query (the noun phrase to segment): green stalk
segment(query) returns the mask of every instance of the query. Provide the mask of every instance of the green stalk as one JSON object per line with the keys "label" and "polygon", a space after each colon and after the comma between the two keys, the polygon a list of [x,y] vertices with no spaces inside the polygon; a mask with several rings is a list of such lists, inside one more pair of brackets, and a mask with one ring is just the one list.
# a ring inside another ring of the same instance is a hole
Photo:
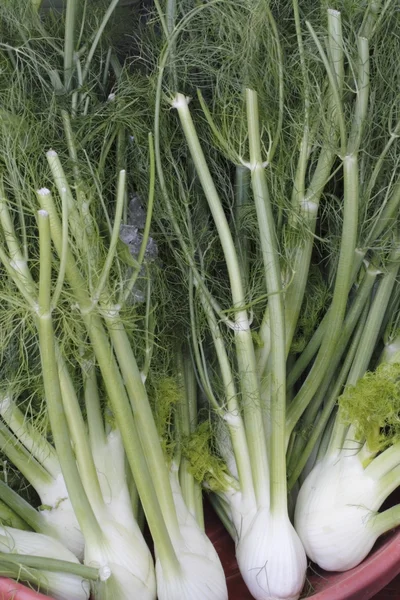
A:
{"label": "green stalk", "polygon": [[[68,573],[88,580],[95,581],[99,580],[99,573],[97,569],[92,567],[82,565],[78,563],[44,557],[30,555],[0,552],[0,563],[11,563],[16,565],[20,565],[43,571],[62,573]],[[2,538],[6,541],[10,539],[5,536],[0,536]]]}
{"label": "green stalk", "polygon": [[26,524],[25,527],[18,527],[25,530],[27,524],[28,528],[40,533],[46,533],[46,524],[41,514],[7,485],[2,481],[0,479],[0,498],[3,504],[9,508],[21,521]]}
{"label": "green stalk", "polygon": [[297,35],[305,90],[305,120],[304,131],[293,192],[292,200],[296,213],[300,211],[300,220],[305,224],[306,237],[294,250],[294,254],[291,258],[291,266],[293,273],[293,279],[285,294],[286,350],[288,354],[290,349],[297,324],[304,296],[311,258],[320,199],[324,188],[329,178],[336,154],[334,148],[336,137],[337,122],[342,127],[338,102],[343,90],[344,70],[344,61],[341,16],[337,11],[328,10],[328,47],[333,67],[330,78],[331,88],[334,87],[333,93],[328,103],[328,113],[337,115],[326,134],[328,140],[322,148],[315,171],[307,191],[305,189],[305,180],[307,167],[309,147],[309,96],[306,72],[304,63],[303,48],[297,2],[294,2]]}
{"label": "green stalk", "polygon": [[382,477],[380,478],[379,483],[378,491],[376,500],[381,504],[388,498],[390,494],[398,488],[400,480],[400,463]]}
{"label": "green stalk", "polygon": [[233,526],[232,521],[229,514],[229,507],[224,501],[221,497],[216,494],[210,494],[209,499],[214,509],[222,523],[225,529],[229,534],[232,539],[235,540],[239,537]]}
{"label": "green stalk", "polygon": [[42,4],[42,0],[31,0],[31,5],[34,11],[38,13],[40,10]]}
{"label": "green stalk", "polygon": [[85,83],[91,64],[94,55],[102,35],[106,26],[112,15],[120,0],[111,0],[110,4],[99,26],[91,46],[83,69],[83,73],[82,78],[84,83]]}
{"label": "green stalk", "polygon": [[243,215],[245,207],[249,204],[250,174],[248,168],[240,165],[235,168],[235,185],[234,189],[235,193],[235,208],[236,238],[236,244],[239,249],[242,276],[243,278],[243,287],[245,287],[248,281],[249,271],[249,239],[243,233],[238,226],[243,220]]}
{"label": "green stalk", "polygon": [[365,468],[365,472],[368,476],[373,478],[377,480],[380,479],[388,473],[394,468],[400,464],[400,442],[397,442],[385,450],[380,454]]}
{"label": "green stalk", "polygon": [[17,406],[15,402],[6,396],[0,403],[0,413],[5,422],[18,439],[54,479],[60,474],[60,467],[57,455],[53,446],[49,443],[45,437],[35,430],[33,426],[28,422],[26,417]]}
{"label": "green stalk", "polygon": [[4,258],[4,252],[2,248],[2,254],[0,258],[5,265],[9,263],[23,286],[24,290],[24,297],[36,298],[37,292],[36,287],[33,281],[28,267],[26,258],[21,250],[14,228],[7,200],[2,185],[0,188],[0,221],[4,234],[5,241],[10,255],[10,260]]}
{"label": "green stalk", "polygon": [[253,477],[249,447],[248,434],[243,424],[236,386],[224,340],[219,328],[218,323],[212,310],[202,296],[200,295],[204,311],[206,315],[210,331],[212,336],[222,380],[224,391],[226,410],[219,408],[217,412],[220,418],[224,420],[229,430],[233,450],[238,471],[238,475],[240,486],[242,493],[247,495],[251,502],[254,497],[255,484]]}
{"label": "green stalk", "polygon": [[42,372],[48,412],[55,445],[60,461],[61,468],[73,508],[86,541],[92,541],[97,544],[101,544],[102,532],[87,497],[80,478],[72,449],[66,420],[64,412],[56,358],[54,334],[52,322],[50,293],[51,287],[51,245],[49,215],[45,210],[39,210],[38,217],[40,253],[40,278],[39,282],[38,325],[39,341],[41,352]]}
{"label": "green stalk", "polygon": [[109,274],[115,257],[120,232],[120,228],[125,201],[126,177],[126,171],[119,171],[119,174],[117,188],[117,195],[115,217],[111,238],[106,259],[104,263],[96,290],[92,293],[92,299],[94,304],[97,304],[107,284],[109,278]]}
{"label": "green stalk", "polygon": [[291,473],[288,482],[288,489],[291,490],[300,476],[307,462],[313,451],[315,445],[319,439],[325,428],[337,402],[337,399],[346,381],[353,360],[359,347],[360,341],[368,312],[364,311],[364,315],[361,317],[354,336],[352,340],[344,361],[339,371],[332,388],[329,393],[323,406],[322,411],[318,418],[304,449],[302,447],[300,456],[293,454],[297,460]]}
{"label": "green stalk", "polygon": [[206,396],[208,401],[214,409],[218,412],[221,410],[217,399],[214,394],[209,380],[205,361],[202,360],[203,356],[201,349],[202,343],[197,334],[196,326],[197,318],[194,301],[194,279],[192,271],[189,270],[188,278],[189,282],[189,294],[190,326],[193,352],[193,356],[201,386]]}
{"label": "green stalk", "polygon": [[289,372],[287,378],[287,386],[290,390],[299,379],[313,359],[321,345],[322,341],[324,337],[328,320],[328,313],[326,313],[314,333],[307,345],[298,358]]}
{"label": "green stalk", "polygon": [[105,432],[99,394],[98,390],[96,372],[94,359],[86,360],[83,369],[84,392],[87,420],[89,432],[89,440],[93,456],[95,456],[98,449],[104,448],[107,439]]}
{"label": "green stalk", "polygon": [[[184,397],[177,407],[180,422],[179,431],[183,436],[188,437],[194,430],[197,424],[197,385],[195,373],[189,353],[186,347],[178,353],[178,366],[182,380],[184,393]],[[204,513],[202,501],[202,494],[201,485],[195,481],[193,476],[189,471],[189,462],[187,458],[183,457],[181,459],[179,474],[179,480],[182,493],[186,505],[196,520],[199,526],[204,530]]]}
{"label": "green stalk", "polygon": [[387,532],[399,526],[400,522],[400,505],[398,504],[380,513],[374,515],[373,520],[369,521],[373,529],[377,533],[378,537]]}
{"label": "green stalk", "polygon": [[[382,279],[377,290],[373,300],[363,332],[358,351],[353,362],[350,372],[347,379],[346,385],[356,385],[357,381],[365,374],[373,354],[376,343],[390,298],[399,268],[399,251],[397,248],[392,254],[391,258],[394,263]],[[341,422],[339,409],[337,416],[330,443],[330,451],[335,452],[335,450],[342,447],[342,442],[348,427]]]}
{"label": "green stalk", "polygon": [[374,219],[374,223],[368,235],[364,245],[367,248],[373,244],[385,230],[394,224],[397,217],[400,204],[400,176],[393,186],[391,195],[387,202],[385,197],[384,205],[376,219]]}
{"label": "green stalk", "polygon": [[370,83],[369,72],[369,46],[367,38],[357,38],[358,60],[357,87],[357,92],[355,108],[352,118],[352,125],[348,141],[348,146],[347,151],[350,153],[357,152],[360,146],[364,125],[368,109]]}
{"label": "green stalk", "polygon": [[[136,425],[121,375],[101,319],[93,309],[92,302],[86,290],[86,285],[69,251],[66,266],[66,276],[73,291],[81,312],[82,318],[88,332],[95,355],[98,362],[119,430],[120,430],[128,460],[145,510],[151,533],[157,548],[157,553],[164,567],[176,572],[179,568],[179,563],[170,539],[143,453]],[[39,201],[50,217],[50,223],[52,238],[58,254],[61,252],[61,226],[53,200],[49,191],[38,193]]]}
{"label": "green stalk", "polygon": [[0,422],[0,447],[2,451],[8,458],[37,490],[46,489],[52,484],[53,478],[47,471],[28,451],[10,431],[4,423]]}
{"label": "green stalk", "polygon": [[368,367],[374,350],[385,314],[386,308],[390,300],[391,294],[394,287],[399,269],[400,254],[400,250],[396,250],[392,255],[391,259],[394,263],[382,279],[374,297],[366,325],[360,344],[362,351],[358,352],[351,369],[347,384],[350,385],[355,385],[359,378],[363,376]]}
{"label": "green stalk", "polygon": [[[67,365],[63,359],[57,356],[58,373],[62,398],[63,406],[75,454],[81,480],[84,487],[90,503],[96,514],[97,518],[101,518],[101,514],[105,507],[96,469],[91,450],[86,428],[77,396]],[[56,349],[56,356],[60,352]]]}
{"label": "green stalk", "polygon": [[[373,267],[368,267],[358,293],[351,306],[343,325],[343,330],[340,336],[333,359],[328,367],[316,394],[307,408],[301,423],[301,428],[305,433],[312,427],[322,404],[324,400],[332,379],[338,367],[354,329],[369,298],[374,284],[379,271]],[[295,461],[306,445],[307,440],[297,435],[295,443],[288,457],[289,470],[292,471],[294,467],[293,461]]]}
{"label": "green stalk", "polygon": [[71,87],[74,67],[75,37],[75,31],[76,19],[78,4],[78,0],[66,0],[65,23],[64,46],[64,86],[67,92],[69,91]]}
{"label": "green stalk", "polygon": [[238,363],[240,385],[242,393],[245,422],[257,500],[261,504],[265,503],[265,498],[269,495],[268,465],[261,413],[259,384],[256,371],[256,363],[249,319],[247,311],[243,308],[246,304],[242,283],[242,276],[235,247],[225,214],[213,180],[207,165],[190,113],[187,100],[184,95],[178,93],[173,101],[173,105],[177,110],[188,147],[217,229],[219,238],[223,251],[228,271],[234,310],[236,355]]}
{"label": "green stalk", "polygon": [[309,425],[315,422],[316,417],[330,384],[335,372],[339,365],[350,339],[364,309],[369,299],[377,277],[381,271],[371,266],[366,271],[365,275],[357,295],[354,300],[344,321],[342,330],[331,362],[326,371],[324,378],[319,387],[317,393],[307,408],[304,415],[304,424]]}
{"label": "green stalk", "polygon": [[159,438],[149,401],[135,357],[128,336],[116,310],[113,317],[110,310],[108,316],[103,310],[103,315],[114,350],[135,416],[139,437],[153,481],[154,486],[160,507],[170,535],[174,541],[180,537],[179,527],[169,479],[168,471],[160,444],[155,442]]}
{"label": "green stalk", "polygon": [[269,295],[269,307],[271,338],[271,411],[270,419],[273,424],[271,432],[269,464],[271,487],[270,493],[271,501],[271,511],[287,510],[286,465],[285,423],[286,401],[286,360],[285,337],[285,323],[278,247],[271,204],[261,154],[260,134],[258,110],[258,101],[256,92],[246,89],[247,118],[249,141],[251,176],[253,195],[256,208],[260,239],[264,265],[266,287]]}
{"label": "green stalk", "polygon": [[24,519],[23,519],[6,504],[0,499],[0,524],[3,526],[7,526],[15,528],[24,531],[32,531],[31,527],[27,523]]}
{"label": "green stalk", "polygon": [[358,223],[358,203],[359,199],[358,180],[359,179],[357,154],[347,154],[343,159],[344,197],[343,220],[339,259],[332,301],[327,320],[325,335],[319,351],[312,368],[307,378],[299,392],[288,408],[287,415],[287,437],[291,433],[300,417],[308,405],[318,388],[332,359],[341,331],[346,308],[352,273],[352,262],[356,246]]}

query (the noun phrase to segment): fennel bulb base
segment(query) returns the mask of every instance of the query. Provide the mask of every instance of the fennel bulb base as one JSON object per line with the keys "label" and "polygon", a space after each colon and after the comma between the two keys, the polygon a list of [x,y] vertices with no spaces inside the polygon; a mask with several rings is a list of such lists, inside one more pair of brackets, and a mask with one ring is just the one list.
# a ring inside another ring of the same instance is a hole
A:
{"label": "fennel bulb base", "polygon": [[100,579],[94,586],[94,600],[156,600],[156,589],[153,560],[150,552],[142,536],[135,531],[125,528],[117,522],[104,521],[101,523],[104,540],[100,545],[88,540],[85,547],[85,564],[100,569]]}
{"label": "fennel bulb base", "polygon": [[236,556],[241,574],[252,596],[257,600],[298,600],[304,585],[306,575],[307,563],[306,555],[301,541],[291,523],[287,514],[277,515],[271,514],[270,508],[264,508],[257,511],[252,521],[240,535],[237,545]]}
{"label": "fennel bulb base", "polygon": [[316,465],[303,483],[298,496],[295,514],[295,526],[310,559],[326,571],[346,571],[358,565],[369,554],[379,534],[374,530],[374,517],[381,501],[379,497],[377,481],[366,474],[357,455],[349,456],[337,455],[332,457],[327,457]]}
{"label": "fennel bulb base", "polygon": [[178,573],[164,573],[160,561],[156,561],[156,572],[158,600],[228,600],[226,584],[224,573],[219,562],[202,555],[190,553],[185,553],[178,556],[179,564],[180,568]]}

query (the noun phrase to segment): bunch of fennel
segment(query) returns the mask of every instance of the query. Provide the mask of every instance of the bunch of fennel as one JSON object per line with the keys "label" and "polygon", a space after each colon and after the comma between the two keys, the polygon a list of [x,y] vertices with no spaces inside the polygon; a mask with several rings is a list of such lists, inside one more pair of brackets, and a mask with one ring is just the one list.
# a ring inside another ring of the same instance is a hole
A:
{"label": "bunch of fennel", "polygon": [[[258,599],[299,597],[303,586],[306,566],[304,528],[299,526],[300,539],[288,518],[286,461],[292,502],[296,501],[297,482],[305,466],[310,470],[320,440],[342,390],[359,343],[361,350],[350,377],[361,377],[380,341],[376,309],[370,304],[378,292],[380,302],[391,302],[398,265],[397,238],[392,236],[399,199],[394,151],[398,128],[395,122],[389,134],[382,127],[381,110],[389,120],[397,93],[393,78],[392,94],[385,94],[379,76],[370,82],[370,71],[377,72],[382,64],[381,43],[394,16],[392,5],[370,2],[364,14],[348,15],[332,9],[324,12],[325,48],[317,31],[322,25],[307,3],[292,2],[292,29],[283,27],[284,9],[266,7],[265,2],[214,2],[185,13],[185,3],[156,3],[165,44],[154,62],[158,69],[148,88],[154,108],[156,162],[160,193],[159,224],[171,250],[171,262],[181,273],[189,307],[193,357],[215,435],[202,429],[185,451],[195,474],[214,495],[214,504],[234,538],[239,566],[252,595]],[[306,330],[309,338],[299,344],[297,336],[305,331],[300,315],[318,265],[311,265],[313,252],[320,252],[329,268],[317,288],[326,305],[310,303],[314,322]],[[332,417],[321,450],[329,437]],[[310,13],[306,24],[302,12]],[[207,444],[215,451],[203,452]],[[375,145],[368,161],[372,140]]]}

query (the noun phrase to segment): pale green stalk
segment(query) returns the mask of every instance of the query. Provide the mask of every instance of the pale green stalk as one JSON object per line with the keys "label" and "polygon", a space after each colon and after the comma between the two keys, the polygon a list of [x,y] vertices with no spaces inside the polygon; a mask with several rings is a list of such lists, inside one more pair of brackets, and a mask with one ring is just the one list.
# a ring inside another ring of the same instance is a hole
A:
{"label": "pale green stalk", "polygon": [[[379,271],[373,267],[369,267],[366,272],[359,290],[352,304],[343,324],[343,329],[337,344],[333,359],[328,367],[316,394],[308,406],[301,421],[301,428],[306,432],[314,424],[321,406],[324,400],[332,379],[338,367],[354,329],[369,298],[374,284]],[[292,471],[299,455],[308,441],[303,437],[297,436],[289,456],[289,470]]]}
{"label": "pale green stalk", "polygon": [[[240,487],[243,494],[247,496],[250,500],[254,500],[255,485],[253,472],[251,466],[251,462],[248,437],[248,433],[245,428],[241,414],[240,406],[238,400],[238,394],[230,362],[223,337],[214,314],[212,310],[200,294],[200,297],[212,337],[217,358],[224,390],[225,401],[226,409],[221,408],[216,412],[225,422],[229,430],[231,440],[237,468]],[[268,503],[268,497],[267,495],[264,502]]]}
{"label": "pale green stalk", "polygon": [[[375,347],[384,317],[386,308],[389,302],[390,298],[399,268],[399,249],[393,251],[391,258],[394,263],[382,279],[376,292],[373,300],[363,332],[358,351],[353,362],[350,372],[347,379],[346,385],[355,385],[359,379],[363,376],[367,369]],[[339,409],[329,447],[329,452],[334,452],[342,447],[344,438],[348,427],[341,422]]]}
{"label": "pale green stalk", "polygon": [[335,372],[340,363],[342,356],[346,349],[350,339],[364,309],[370,297],[374,285],[380,271],[371,265],[366,271],[363,281],[343,323],[343,327],[331,362],[327,369],[322,382],[316,394],[305,412],[303,422],[307,425],[314,423],[323,400]]}
{"label": "pale green stalk", "polygon": [[103,315],[114,351],[116,356],[135,417],[139,437],[153,481],[154,487],[169,534],[175,542],[180,536],[179,527],[169,479],[168,471],[160,444],[155,442],[158,438],[158,433],[141,375],[127,334],[117,311],[113,315],[111,309],[107,315],[103,309]]}
{"label": "pale green stalk", "polygon": [[37,532],[50,535],[49,527],[41,513],[35,509],[26,501],[1,480],[0,481],[0,500],[7,506],[24,522],[29,526],[29,528]]}
{"label": "pale green stalk", "polygon": [[97,383],[95,364],[94,359],[84,361],[83,370],[84,392],[87,421],[89,433],[89,440],[93,456],[100,450],[104,448],[106,443],[106,438]]}
{"label": "pale green stalk", "polygon": [[61,197],[62,205],[62,248],[60,258],[60,263],[59,263],[57,279],[52,298],[52,308],[56,307],[62,291],[64,283],[66,263],[67,253],[69,244],[68,233],[68,203],[66,199],[66,195],[64,192]]}
{"label": "pale green stalk", "polygon": [[46,489],[51,486],[53,479],[49,472],[44,468],[19,441],[10,431],[4,423],[0,422],[0,446],[2,451],[32,485],[39,491]]}
{"label": "pale green stalk", "polygon": [[400,461],[400,442],[396,442],[380,454],[371,462],[367,466],[365,470],[366,474],[371,477],[375,479],[379,479],[389,473],[393,469],[399,465]]}
{"label": "pale green stalk", "polygon": [[71,87],[74,67],[75,37],[76,18],[78,6],[78,0],[66,0],[65,21],[64,53],[64,86],[67,92],[69,91]]}
{"label": "pale green stalk", "polygon": [[91,64],[94,55],[102,35],[106,26],[112,15],[120,0],[111,0],[110,4],[100,24],[96,33],[88,54],[83,70],[82,80],[84,84],[85,83]]}
{"label": "pale green stalk", "polygon": [[246,303],[242,283],[242,277],[234,243],[220,199],[205,159],[190,113],[187,100],[183,94],[177,93],[172,105],[177,109],[181,124],[197,174],[205,195],[216,226],[223,251],[228,271],[234,311],[236,353],[237,357],[240,383],[242,394],[246,429],[257,501],[262,505],[269,493],[268,468],[260,402],[259,382],[257,377],[254,350],[248,314],[244,307]]}
{"label": "pale green stalk", "polygon": [[23,519],[6,504],[0,499],[0,522],[2,526],[7,526],[12,527],[18,529],[22,531],[32,531],[31,527],[27,523],[24,519]]}
{"label": "pale green stalk", "polygon": [[45,210],[40,210],[38,214],[40,257],[39,301],[37,318],[38,324],[39,342],[41,351],[42,373],[50,422],[56,450],[60,460],[60,464],[71,502],[82,532],[86,541],[92,541],[96,544],[101,544],[102,536],[101,528],[94,514],[84,489],[79,475],[70,441],[70,437],[64,412],[56,358],[54,334],[51,313],[51,301],[50,297],[51,287],[51,244],[49,216]]}
{"label": "pale green stalk", "polygon": [[352,127],[347,146],[343,109],[336,77],[321,45],[309,23],[308,25],[312,36],[325,65],[333,94],[335,99],[341,140],[341,151],[343,166],[344,199],[342,231],[339,258],[331,307],[327,319],[326,332],[319,351],[310,373],[297,396],[288,408],[287,420],[288,436],[291,433],[296,423],[316,392],[331,361],[340,333],[345,313],[348,295],[352,278],[352,262],[356,247],[358,222],[359,183],[358,154],[362,128],[366,117],[368,86],[368,58],[365,54],[368,47],[366,39],[359,42],[359,54],[358,91],[354,114],[356,118]]}
{"label": "pale green stalk", "polygon": [[[12,553],[9,554],[0,552],[0,563],[20,565],[36,569],[43,571],[63,573],[68,573],[88,580],[95,581],[99,580],[99,571],[95,568],[88,566],[82,565],[78,563],[38,556]],[[0,536],[6,543],[9,543],[9,536]]]}
{"label": "pale green stalk", "polygon": [[120,228],[124,206],[126,185],[126,171],[124,170],[119,172],[117,188],[117,195],[115,215],[111,238],[106,258],[95,290],[92,294],[92,300],[94,304],[98,303],[104,290],[107,285],[111,268],[115,258],[120,231]]}
{"label": "pale green stalk", "polygon": [[40,432],[36,431],[34,427],[28,422],[26,417],[9,396],[6,396],[0,403],[0,413],[5,422],[18,439],[54,479],[60,474],[60,466],[58,458],[54,448]]}
{"label": "pale green stalk", "polygon": [[245,208],[249,203],[250,179],[250,174],[248,168],[240,165],[235,168],[235,185],[234,189],[235,193],[235,208],[236,238],[236,244],[239,249],[242,276],[243,280],[243,287],[245,288],[248,282],[249,270],[249,240],[238,225],[242,223]]}
{"label": "pale green stalk", "polygon": [[374,515],[371,525],[378,536],[379,536],[399,526],[400,522],[400,506],[398,504],[380,513]]}
{"label": "pale green stalk", "polygon": [[376,292],[373,300],[370,312],[360,345],[364,352],[358,352],[349,375],[348,385],[355,385],[358,380],[366,371],[370,362],[381,328],[387,306],[389,302],[394,285],[396,284],[400,261],[400,250],[398,248],[392,253],[390,261],[394,263],[389,267],[388,271],[382,279]]}
{"label": "pale green stalk", "polygon": [[[63,405],[70,435],[74,450],[81,480],[85,489],[89,501],[96,515],[99,519],[105,507],[96,469],[91,450],[86,428],[77,396],[74,385],[65,362],[58,357],[58,373]],[[56,347],[56,357],[58,353]]]}
{"label": "pale green stalk", "polygon": [[260,138],[260,129],[258,111],[258,101],[256,92],[246,89],[247,120],[249,141],[251,180],[254,200],[256,208],[259,233],[264,266],[264,273],[267,291],[269,295],[269,308],[271,339],[271,409],[270,420],[272,424],[271,433],[269,462],[271,487],[270,491],[271,511],[287,511],[285,422],[286,406],[286,361],[285,338],[285,322],[278,246],[271,204],[265,174],[265,167],[262,162]]}
{"label": "pale green stalk", "polygon": [[322,434],[325,428],[337,402],[337,399],[341,392],[348,376],[352,362],[357,352],[365,325],[368,310],[364,310],[364,314],[361,317],[347,353],[344,361],[336,377],[332,388],[328,394],[320,414],[304,448],[301,448],[298,454],[294,454],[296,461],[289,478],[288,483],[288,489],[291,490],[300,476],[307,462],[313,451],[315,445]]}
{"label": "pale green stalk", "polygon": [[395,491],[398,488],[400,479],[400,464],[397,464],[393,469],[383,475],[379,480],[379,485],[377,495],[377,500],[381,504],[389,497],[391,493]]}
{"label": "pale green stalk", "polygon": [[[177,353],[178,369],[182,381],[183,397],[177,407],[179,423],[179,434],[185,437],[189,437],[196,427],[197,421],[197,384],[194,370],[190,356],[187,354],[189,349],[185,347]],[[179,483],[186,506],[195,518],[199,526],[204,530],[204,514],[202,501],[199,506],[199,490],[201,495],[201,485],[195,481],[193,475],[189,472],[190,462],[187,458],[181,456],[179,471]]]}
{"label": "pale green stalk", "polygon": [[[286,346],[287,354],[290,349],[295,331],[303,300],[306,286],[311,258],[320,199],[324,188],[329,178],[335,158],[336,126],[336,118],[325,133],[327,139],[322,147],[317,165],[309,186],[308,190],[305,189],[305,181],[308,164],[309,144],[309,116],[310,104],[308,79],[304,62],[304,53],[297,2],[294,2],[295,11],[296,29],[303,73],[305,100],[305,118],[304,131],[294,185],[292,200],[293,208],[297,216],[301,221],[306,232],[306,238],[301,241],[291,260],[291,267],[293,271],[293,278],[285,294]],[[328,47],[334,71],[332,75],[335,79],[339,97],[342,93],[344,77],[343,39],[342,35],[341,16],[337,11],[328,10]],[[336,107],[334,93],[328,101],[328,113],[335,115]]]}

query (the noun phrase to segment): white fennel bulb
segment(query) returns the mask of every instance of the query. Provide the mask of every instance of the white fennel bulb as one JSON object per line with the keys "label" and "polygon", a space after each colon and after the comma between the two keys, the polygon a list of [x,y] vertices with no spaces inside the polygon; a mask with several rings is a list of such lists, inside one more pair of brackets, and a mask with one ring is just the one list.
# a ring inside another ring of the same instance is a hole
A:
{"label": "white fennel bulb", "polygon": [[41,513],[48,526],[48,534],[54,537],[64,544],[80,561],[83,557],[84,549],[84,539],[69,498],[64,479],[61,473],[53,480],[51,484],[42,485],[38,491],[42,502]]}
{"label": "white fennel bulb", "polygon": [[279,511],[275,515],[267,506],[256,511],[251,521],[247,520],[246,526],[240,532],[237,543],[236,556],[242,576],[252,596],[258,600],[297,600],[304,586],[307,564],[304,548],[298,536],[285,511]]}
{"label": "white fennel bulb", "polygon": [[153,560],[139,528],[126,527],[114,520],[105,520],[101,522],[103,539],[101,543],[87,540],[85,547],[85,565],[100,569],[100,581],[96,583],[95,600],[156,600],[156,589]]}
{"label": "white fennel bulb", "polygon": [[379,491],[379,482],[369,474],[368,469],[364,469],[357,453],[351,455],[340,453],[327,456],[316,465],[303,483],[298,496],[295,513],[295,527],[302,541],[308,556],[322,568],[329,571],[344,571],[352,568],[361,562],[368,554],[381,532],[374,527],[374,518],[383,499]]}
{"label": "white fennel bulb", "polygon": [[121,435],[118,429],[113,429],[108,433],[104,442],[96,443],[92,449],[93,457],[104,502],[108,511],[110,520],[116,521],[124,526],[135,530],[135,537],[142,535],[133,514],[131,500],[126,475],[126,457]]}
{"label": "white fennel bulb", "polygon": [[[0,552],[14,553],[61,560],[73,563],[78,564],[79,562],[75,555],[60,542],[53,538],[39,533],[23,531],[9,527],[0,527]],[[86,600],[89,598],[90,588],[89,582],[74,574],[53,572],[41,570],[42,578],[39,583],[42,590],[49,594],[56,600]]]}
{"label": "white fennel bulb", "polygon": [[173,546],[179,562],[179,568],[175,572],[163,570],[160,560],[156,561],[157,594],[159,600],[227,600],[228,596],[224,572],[215,548],[207,536],[188,509],[184,501],[179,484],[177,467],[173,464],[170,470],[170,478],[172,491],[179,524],[179,536],[172,537]]}

